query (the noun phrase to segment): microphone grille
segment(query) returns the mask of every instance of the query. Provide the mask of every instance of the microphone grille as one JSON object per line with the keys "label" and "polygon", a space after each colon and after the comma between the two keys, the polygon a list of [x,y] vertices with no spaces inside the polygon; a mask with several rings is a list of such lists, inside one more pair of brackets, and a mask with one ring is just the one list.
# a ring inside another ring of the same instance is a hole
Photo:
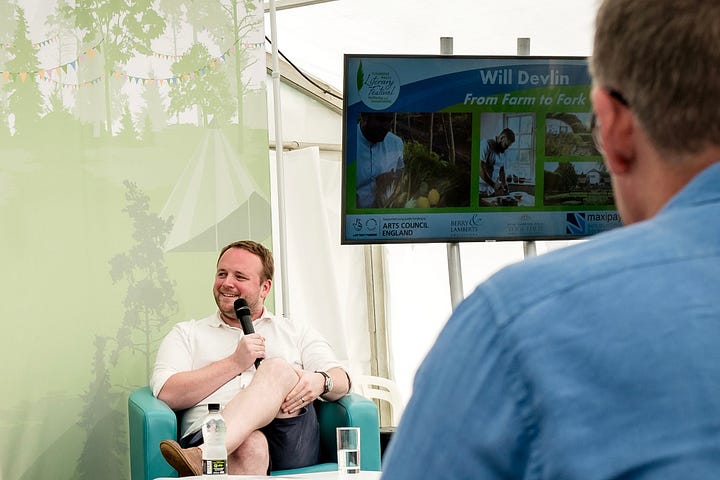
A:
{"label": "microphone grille", "polygon": [[249,312],[249,307],[245,299],[241,298],[238,298],[234,303],[234,308],[236,312],[238,311],[247,309]]}

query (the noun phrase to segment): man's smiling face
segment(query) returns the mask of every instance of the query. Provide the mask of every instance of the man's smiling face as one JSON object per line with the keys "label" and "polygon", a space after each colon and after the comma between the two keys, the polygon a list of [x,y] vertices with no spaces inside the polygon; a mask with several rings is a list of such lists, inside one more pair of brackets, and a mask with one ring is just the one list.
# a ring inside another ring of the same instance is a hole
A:
{"label": "man's smiling face", "polygon": [[258,256],[241,248],[230,248],[219,258],[213,290],[214,299],[225,322],[239,327],[234,308],[234,302],[239,298],[245,298],[251,311],[253,320],[259,318],[262,312],[264,299],[270,291],[271,280],[262,278],[262,262]]}

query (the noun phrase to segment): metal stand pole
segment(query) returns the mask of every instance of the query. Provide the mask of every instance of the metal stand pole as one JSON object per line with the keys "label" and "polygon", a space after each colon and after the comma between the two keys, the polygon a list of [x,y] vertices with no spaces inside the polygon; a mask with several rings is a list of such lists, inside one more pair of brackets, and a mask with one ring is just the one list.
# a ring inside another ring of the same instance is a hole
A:
{"label": "metal stand pole", "polygon": [[[530,55],[530,38],[517,38],[517,56],[526,56]],[[532,257],[537,255],[536,242],[534,241],[524,241],[523,244],[524,256],[525,258]]]}
{"label": "metal stand pole", "polygon": [[[454,310],[464,298],[462,279],[462,275],[459,243],[447,243],[448,270],[452,309]],[[440,37],[440,44],[441,54],[446,55],[453,55],[453,37]]]}

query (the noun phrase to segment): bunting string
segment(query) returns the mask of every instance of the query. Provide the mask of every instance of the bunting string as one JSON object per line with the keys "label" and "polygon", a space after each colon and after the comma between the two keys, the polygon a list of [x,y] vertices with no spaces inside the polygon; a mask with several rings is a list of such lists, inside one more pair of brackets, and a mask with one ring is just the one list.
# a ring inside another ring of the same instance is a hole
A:
{"label": "bunting string", "polygon": [[[82,52],[76,59],[54,67],[30,71],[18,72],[0,71],[0,78],[11,83],[18,80],[25,82],[30,75],[35,75],[40,80],[52,81],[64,87],[78,87],[95,85],[104,78],[104,75],[89,81],[74,83],[60,82],[60,75],[67,74],[70,67],[73,71],[77,71],[79,64],[100,54],[101,50],[100,46],[103,39],[97,45]],[[218,64],[225,64],[229,55],[235,54],[235,43],[219,56],[215,57],[206,65],[194,71],[168,77],[162,77],[150,78],[133,75],[120,71],[115,71],[111,74],[116,78],[122,78],[131,83],[147,85],[153,83],[160,85],[165,83],[174,84],[194,79],[198,75],[205,75],[209,69],[215,69]],[[265,44],[257,42],[243,42],[242,47],[247,48],[258,48]],[[182,55],[176,56],[156,53],[167,58],[179,59]]]}
{"label": "bunting string", "polygon": [[[53,44],[57,42],[61,34],[57,34],[52,37],[41,41],[36,43],[32,43],[32,47],[37,50],[38,50],[45,46]],[[10,43],[4,43],[0,42],[0,48],[7,49],[13,49],[14,44]]]}
{"label": "bunting string", "polygon": [[15,78],[20,75],[26,76],[29,75],[36,75],[42,78],[47,75],[52,75],[53,71],[58,75],[61,71],[66,74],[69,67],[76,71],[79,63],[85,60],[94,58],[96,54],[101,54],[101,47],[100,47],[104,40],[100,40],[96,45],[82,52],[73,60],[54,67],[40,69],[33,71],[16,72],[0,71],[0,75],[7,79],[8,77]]}
{"label": "bunting string", "polygon": [[45,46],[53,44],[57,42],[59,37],[60,37],[60,34],[56,34],[56,35],[50,38],[37,43],[33,43],[32,46],[37,50],[38,50]]}

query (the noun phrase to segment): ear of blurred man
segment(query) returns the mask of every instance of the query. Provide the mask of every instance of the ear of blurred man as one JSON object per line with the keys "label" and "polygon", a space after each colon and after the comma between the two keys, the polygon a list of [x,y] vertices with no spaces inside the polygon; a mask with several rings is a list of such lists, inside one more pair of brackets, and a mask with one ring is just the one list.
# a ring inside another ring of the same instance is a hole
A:
{"label": "ear of blurred man", "polygon": [[648,170],[653,170],[654,158],[650,144],[632,112],[631,108],[618,101],[603,87],[594,87],[591,96],[598,125],[598,133],[602,147],[605,164],[611,176],[616,206],[624,224],[630,224],[644,219],[657,209],[647,204],[652,196],[647,196],[645,190],[652,183],[647,175]]}
{"label": "ear of blurred man", "polygon": [[598,126],[605,162],[610,173],[614,175],[623,175],[629,173],[637,156],[637,147],[636,143],[638,139],[636,122],[629,107],[623,105],[613,98],[605,88],[599,87],[594,87],[591,96],[594,110],[597,117]]}

